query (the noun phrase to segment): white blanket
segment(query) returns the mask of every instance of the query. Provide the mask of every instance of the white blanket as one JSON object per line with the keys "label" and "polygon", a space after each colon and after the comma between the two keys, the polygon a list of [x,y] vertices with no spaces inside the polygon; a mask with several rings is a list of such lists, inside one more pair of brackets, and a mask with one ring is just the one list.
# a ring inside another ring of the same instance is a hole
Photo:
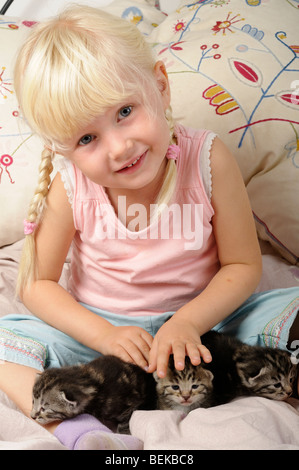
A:
{"label": "white blanket", "polygon": [[269,400],[264,398],[248,397],[239,399],[227,404],[207,409],[197,409],[190,412],[186,417],[179,411],[137,411],[133,413],[130,424],[131,434],[144,441],[144,450],[276,450],[299,450],[299,414],[296,408],[299,408],[299,400],[289,400],[289,403]]}
{"label": "white blanket", "polygon": [[[134,412],[130,422],[131,433],[143,441],[145,450],[293,450],[299,450],[299,401],[290,399],[288,403],[253,397],[238,399],[228,404],[206,409],[196,409],[185,416],[179,411],[138,411]],[[2,391],[0,393],[0,450],[66,450],[54,436],[21,413]]]}

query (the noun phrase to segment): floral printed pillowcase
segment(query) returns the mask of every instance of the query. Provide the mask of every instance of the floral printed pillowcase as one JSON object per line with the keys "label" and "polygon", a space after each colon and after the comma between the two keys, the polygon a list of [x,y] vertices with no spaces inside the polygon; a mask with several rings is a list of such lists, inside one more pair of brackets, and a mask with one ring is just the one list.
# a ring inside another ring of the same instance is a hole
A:
{"label": "floral printed pillowcase", "polygon": [[[175,117],[188,126],[210,128],[218,133],[234,153],[240,165],[249,193],[260,237],[271,242],[274,247],[293,264],[298,263],[299,231],[299,213],[298,209],[299,191],[299,51],[297,29],[299,13],[299,0],[202,0],[195,2],[182,1],[178,10],[166,17],[154,7],[158,3],[153,0],[115,0],[109,7],[117,14],[136,24],[152,43],[158,59],[165,60],[172,88],[172,99]],[[34,23],[17,18],[0,17],[0,38],[2,43],[0,58],[0,186],[0,246],[11,243],[23,237],[22,222],[35,186],[42,143],[33,136],[20,115],[13,89],[12,70],[15,53]]]}
{"label": "floral printed pillowcase", "polygon": [[183,0],[177,10],[168,16],[151,34],[149,38],[159,59],[164,61],[168,71],[172,92],[172,101],[175,118],[188,126],[209,128],[218,133],[234,154],[240,166],[249,194],[260,238],[268,241],[287,259],[294,264],[299,262],[299,64],[299,39],[298,34],[299,0],[203,0],[195,2]]}

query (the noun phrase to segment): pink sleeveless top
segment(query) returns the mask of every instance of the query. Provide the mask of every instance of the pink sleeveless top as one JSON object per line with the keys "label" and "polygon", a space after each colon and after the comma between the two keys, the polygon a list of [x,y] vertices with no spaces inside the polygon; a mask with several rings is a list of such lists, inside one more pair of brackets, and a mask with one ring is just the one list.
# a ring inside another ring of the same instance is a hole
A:
{"label": "pink sleeveless top", "polygon": [[211,222],[214,212],[204,187],[199,167],[200,153],[210,131],[188,129],[182,126],[176,126],[176,132],[180,153],[177,163],[177,183],[173,198],[158,220],[153,222],[145,229],[138,232],[129,231],[118,219],[103,187],[91,182],[73,165],[75,179],[74,183],[73,206],[74,222],[77,230],[73,241],[68,290],[77,300],[110,312],[132,316],[143,315],[155,315],[170,311],[175,311],[200,293],[220,268]]}

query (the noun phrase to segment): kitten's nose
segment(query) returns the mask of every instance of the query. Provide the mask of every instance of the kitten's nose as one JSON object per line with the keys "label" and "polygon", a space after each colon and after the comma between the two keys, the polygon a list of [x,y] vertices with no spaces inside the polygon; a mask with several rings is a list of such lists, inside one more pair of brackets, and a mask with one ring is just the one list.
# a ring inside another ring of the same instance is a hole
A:
{"label": "kitten's nose", "polygon": [[189,394],[182,394],[182,398],[183,397],[185,401],[189,401],[187,400],[189,399],[191,395]]}

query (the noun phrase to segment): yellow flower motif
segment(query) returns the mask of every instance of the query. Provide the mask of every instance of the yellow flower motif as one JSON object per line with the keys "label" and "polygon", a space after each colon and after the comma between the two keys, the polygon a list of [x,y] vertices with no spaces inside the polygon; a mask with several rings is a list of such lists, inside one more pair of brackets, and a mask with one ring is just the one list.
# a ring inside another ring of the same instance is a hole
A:
{"label": "yellow flower motif", "polygon": [[216,109],[216,114],[220,115],[224,115],[234,111],[238,109],[239,107],[237,103],[227,91],[223,89],[219,84],[215,84],[206,89],[203,93],[203,97],[209,101],[211,106],[214,106]]}

